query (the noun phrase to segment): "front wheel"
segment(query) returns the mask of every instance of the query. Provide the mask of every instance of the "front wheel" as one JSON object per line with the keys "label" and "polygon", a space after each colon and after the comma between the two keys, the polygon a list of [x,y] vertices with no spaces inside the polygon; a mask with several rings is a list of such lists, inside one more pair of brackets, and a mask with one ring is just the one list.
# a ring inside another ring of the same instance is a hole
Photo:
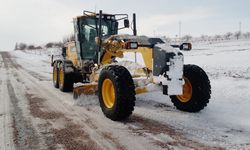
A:
{"label": "front wheel", "polygon": [[98,93],[100,104],[101,107],[103,112],[106,116],[112,120],[116,121],[123,120],[129,117],[134,109],[135,103],[135,88],[132,77],[131,76],[129,72],[125,67],[116,65],[111,65],[113,66],[108,66],[103,69],[102,70],[100,74],[98,86]]}
{"label": "front wheel", "polygon": [[210,97],[211,93],[211,87],[209,79],[207,75],[204,71],[204,70],[199,67],[195,65],[184,65],[184,79],[185,83],[183,86],[183,95],[178,95],[170,96],[171,100],[176,107],[178,109],[183,111],[192,112],[197,112],[205,108],[209,102]]}
{"label": "front wheel", "polygon": [[60,64],[59,72],[58,77],[59,75],[59,89],[63,92],[68,92],[73,90],[73,85],[72,74],[68,73],[65,72],[65,65],[64,67],[63,63]]}

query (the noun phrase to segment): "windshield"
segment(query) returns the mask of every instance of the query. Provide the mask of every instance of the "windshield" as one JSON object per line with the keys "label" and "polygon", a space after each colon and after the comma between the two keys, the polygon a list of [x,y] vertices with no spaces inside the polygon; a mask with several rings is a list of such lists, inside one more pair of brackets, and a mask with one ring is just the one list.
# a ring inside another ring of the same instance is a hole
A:
{"label": "windshield", "polygon": [[[82,57],[85,59],[96,59],[96,53],[98,49],[98,45],[96,44],[95,39],[97,37],[97,33],[98,19],[94,17],[92,18],[85,18],[80,21],[80,40],[83,41],[79,43],[81,43],[82,53]],[[107,36],[111,35],[116,34],[115,25],[116,20],[108,19],[105,16],[104,18],[102,21],[102,36]]]}
{"label": "windshield", "polygon": [[[116,20],[108,19],[104,18],[103,20],[102,18],[102,36],[112,35],[117,33],[116,30],[118,29],[115,29],[115,24]],[[96,30],[98,25],[98,19],[96,18],[86,18],[83,24],[81,25],[84,26],[90,26],[88,27]],[[85,28],[87,27],[82,27]]]}
{"label": "windshield", "polygon": [[102,22],[102,36],[112,35],[117,34],[117,30],[115,26],[116,21],[115,20],[107,19],[103,19]]}

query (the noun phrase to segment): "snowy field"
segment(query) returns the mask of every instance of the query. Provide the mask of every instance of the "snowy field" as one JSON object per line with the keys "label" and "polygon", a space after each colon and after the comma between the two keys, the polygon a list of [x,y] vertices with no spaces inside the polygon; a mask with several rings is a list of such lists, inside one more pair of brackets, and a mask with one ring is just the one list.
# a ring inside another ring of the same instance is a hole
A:
{"label": "snowy field", "polygon": [[[203,68],[207,73],[211,81],[212,91],[212,96],[209,104],[204,110],[197,114],[183,113],[175,110],[169,114],[168,112],[165,115],[166,122],[173,122],[177,128],[183,129],[187,132],[206,141],[212,141],[220,145],[226,145],[231,149],[250,149],[250,74],[250,40],[240,40],[238,41],[229,41],[214,44],[208,43],[201,43],[193,45],[193,51],[184,51],[185,60],[185,64],[196,64]],[[169,99],[160,95],[160,93],[153,94],[146,94],[137,96],[141,100],[150,101],[150,100],[159,102],[171,106],[172,105]],[[155,116],[156,119],[159,116]],[[177,125],[174,123],[178,122]]]}
{"label": "snowy field", "polygon": [[[44,105],[48,106],[51,110],[60,112],[75,123],[79,123],[82,127],[90,139],[95,142],[93,149],[98,149],[98,146],[108,149],[195,149],[250,149],[250,58],[250,41],[242,40],[238,41],[232,41],[216,43],[197,43],[193,45],[193,50],[183,52],[185,57],[185,64],[197,64],[206,71],[210,79],[212,88],[212,94],[210,102],[206,108],[198,113],[190,113],[182,112],[174,108],[168,96],[164,96],[159,92],[142,94],[137,96],[135,111],[129,120],[124,122],[114,122],[104,117],[99,106],[97,96],[83,96],[76,101],[73,100],[72,93],[62,93],[58,90],[53,88],[52,81],[52,69],[50,66],[50,60],[49,53],[37,52],[22,52],[20,51],[10,52],[12,62],[7,62],[5,54],[0,55],[0,63],[1,71],[8,72],[0,76],[0,82],[2,98],[6,99],[9,95],[3,93],[11,92],[2,86],[8,85],[6,79],[10,80],[18,99],[23,100],[30,99],[19,91],[31,93],[46,100]],[[35,126],[39,133],[43,132],[39,125],[47,123],[53,124],[47,129],[62,128],[64,123],[62,117],[56,120],[52,120],[40,117],[41,120],[35,118],[32,124]],[[0,141],[11,139],[10,132],[0,136]],[[45,136],[39,145],[41,149],[48,146]],[[59,142],[59,148],[57,143],[56,149],[60,149],[60,144],[69,149],[67,144]],[[26,103],[19,106],[23,109],[27,108]],[[8,146],[1,146],[0,142],[0,149],[9,148]],[[2,129],[3,123],[0,126],[0,131],[5,129]],[[9,96],[10,101],[14,97]],[[0,114],[0,120],[4,118]],[[5,109],[6,113],[11,110]],[[33,118],[31,113],[28,117]],[[29,113],[24,110],[24,114]],[[5,122],[10,124],[10,121]],[[12,73],[15,75],[8,75]]]}

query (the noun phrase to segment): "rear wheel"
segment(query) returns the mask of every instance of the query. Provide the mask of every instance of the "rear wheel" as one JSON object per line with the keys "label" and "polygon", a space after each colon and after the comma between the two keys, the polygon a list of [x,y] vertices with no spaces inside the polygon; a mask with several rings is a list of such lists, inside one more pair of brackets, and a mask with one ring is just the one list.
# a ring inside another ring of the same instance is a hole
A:
{"label": "rear wheel", "polygon": [[59,76],[58,74],[59,78],[59,89],[64,92],[72,91],[73,89],[73,84],[72,75],[70,74],[68,74],[65,72],[65,68],[62,62],[60,65],[59,72]]}
{"label": "rear wheel", "polygon": [[57,63],[54,63],[53,68],[53,84],[55,88],[59,88],[59,78],[58,80],[59,76],[58,78],[58,72]]}
{"label": "rear wheel", "polygon": [[170,96],[171,100],[176,107],[178,109],[183,111],[192,112],[197,112],[203,109],[207,106],[208,101],[209,102],[211,91],[210,81],[209,81],[208,77],[204,71],[199,67],[195,65],[185,65],[184,68],[184,79],[185,83],[183,86],[183,95],[180,95]]}
{"label": "rear wheel", "polygon": [[114,66],[109,66],[103,69],[100,74],[98,86],[98,94],[101,108],[106,117],[107,117],[114,121],[123,120],[129,117],[134,109],[135,103],[135,89],[134,85],[133,80],[129,72],[125,67],[121,66],[113,65]]}

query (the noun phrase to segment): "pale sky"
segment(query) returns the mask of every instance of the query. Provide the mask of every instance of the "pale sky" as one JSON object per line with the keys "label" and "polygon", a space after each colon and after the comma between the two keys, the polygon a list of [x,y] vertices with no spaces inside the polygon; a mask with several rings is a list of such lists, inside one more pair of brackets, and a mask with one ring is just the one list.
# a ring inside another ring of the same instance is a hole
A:
{"label": "pale sky", "polygon": [[16,42],[23,42],[36,45],[43,44],[52,41],[57,41],[62,40],[63,37],[73,32],[72,18],[75,16],[81,15],[83,10],[96,11],[100,9],[107,13],[128,13],[131,18],[133,12],[137,13],[137,27],[139,35],[158,36],[165,35],[169,37],[175,37],[179,32],[179,23],[181,20],[182,28],[182,35],[189,34],[193,36],[199,36],[202,34],[212,35],[217,34],[222,34],[228,32],[235,32],[239,30],[239,22],[241,22],[241,27],[243,32],[250,31],[250,0],[163,0],[125,0],[121,1],[117,0],[0,0],[0,50],[12,50],[14,47]]}

